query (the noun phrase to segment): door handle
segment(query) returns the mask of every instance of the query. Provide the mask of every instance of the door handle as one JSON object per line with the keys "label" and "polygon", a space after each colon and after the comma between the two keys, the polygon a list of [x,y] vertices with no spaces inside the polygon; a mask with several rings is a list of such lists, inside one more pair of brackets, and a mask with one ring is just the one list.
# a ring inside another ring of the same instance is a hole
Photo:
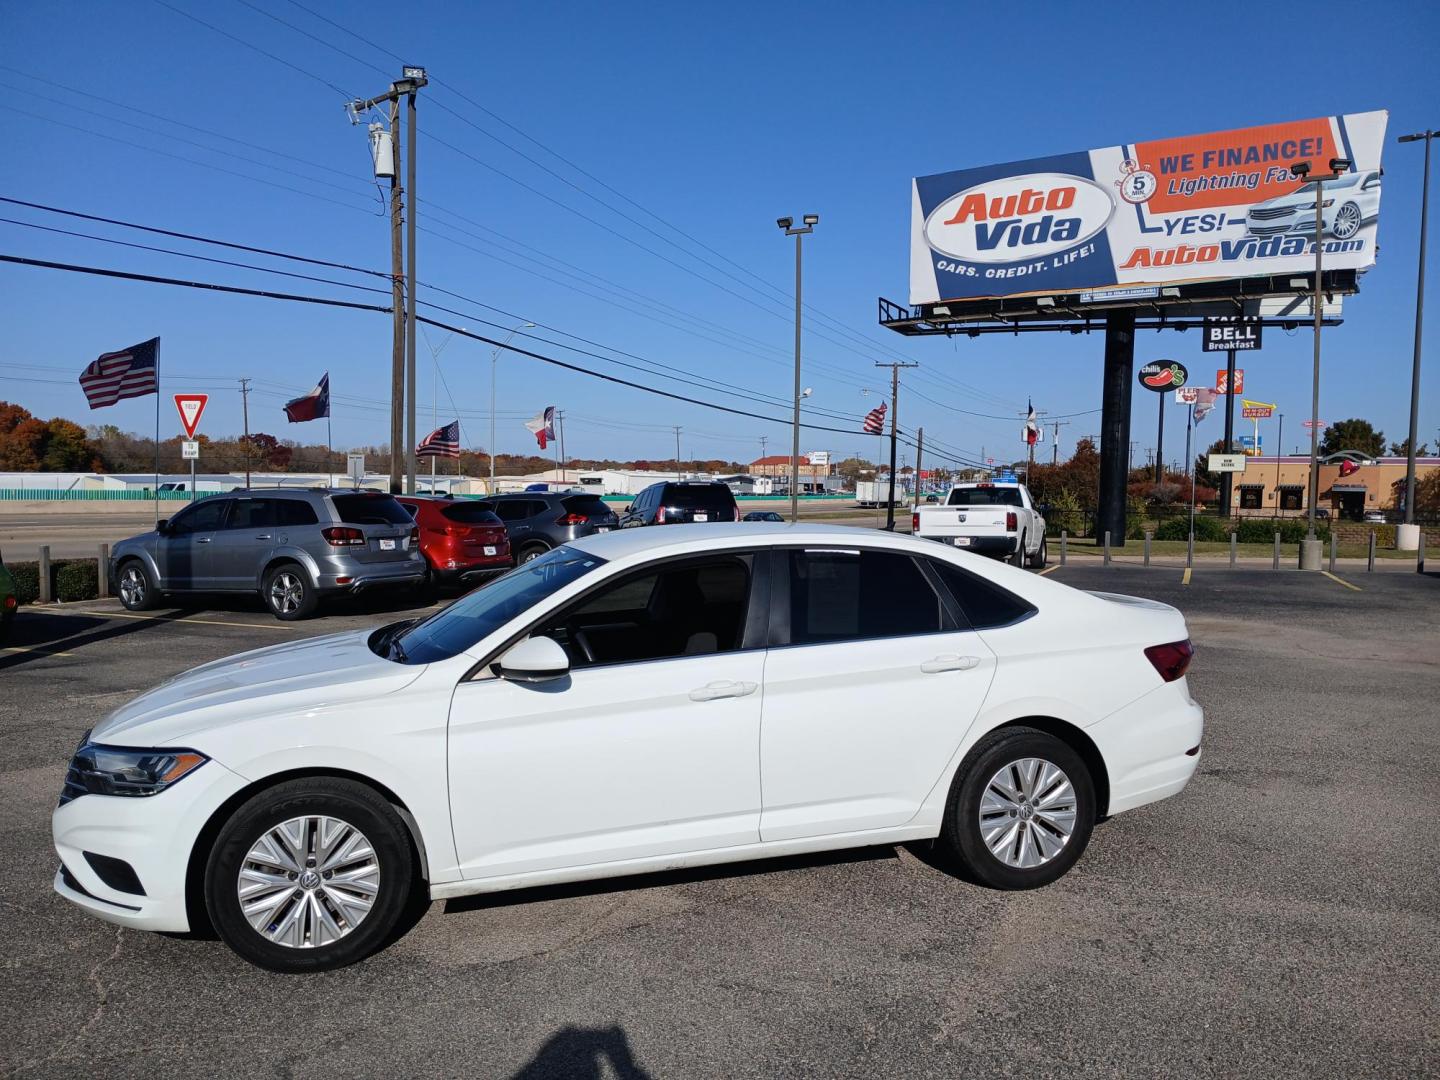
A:
{"label": "door handle", "polygon": [[206,544],[211,543],[212,538],[208,537],[201,537],[203,538],[198,538],[196,542],[200,544]]}
{"label": "door handle", "polygon": [[716,681],[690,691],[689,696],[691,700],[701,702],[725,698],[743,697],[752,693],[758,688],[758,684],[753,682],[729,681]]}
{"label": "door handle", "polygon": [[922,663],[920,667],[923,673],[930,674],[972,669],[980,664],[980,658],[973,656],[962,656],[954,654],[942,654]]}
{"label": "door handle", "polygon": [[271,534],[259,534],[255,536],[255,539],[260,540],[268,540],[272,538]]}

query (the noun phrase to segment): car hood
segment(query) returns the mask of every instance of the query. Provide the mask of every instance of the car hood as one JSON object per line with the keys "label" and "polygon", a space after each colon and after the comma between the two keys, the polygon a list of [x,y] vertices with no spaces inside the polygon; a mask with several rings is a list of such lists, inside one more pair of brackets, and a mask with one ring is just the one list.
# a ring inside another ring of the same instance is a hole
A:
{"label": "car hood", "polygon": [[366,644],[374,630],[360,630],[292,642],[243,653],[194,668],[137,697],[108,716],[92,730],[91,738],[97,742],[136,746],[170,745],[212,728],[244,722],[248,718],[286,712],[305,712],[352,701],[367,700],[398,690],[414,680],[423,668],[395,663],[376,655]]}

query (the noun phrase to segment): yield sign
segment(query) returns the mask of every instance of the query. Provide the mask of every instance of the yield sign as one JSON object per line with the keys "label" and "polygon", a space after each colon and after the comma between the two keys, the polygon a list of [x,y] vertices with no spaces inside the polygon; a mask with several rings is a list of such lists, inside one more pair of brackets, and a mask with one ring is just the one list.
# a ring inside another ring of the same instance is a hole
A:
{"label": "yield sign", "polygon": [[175,394],[174,399],[187,438],[193,439],[208,400],[208,394]]}

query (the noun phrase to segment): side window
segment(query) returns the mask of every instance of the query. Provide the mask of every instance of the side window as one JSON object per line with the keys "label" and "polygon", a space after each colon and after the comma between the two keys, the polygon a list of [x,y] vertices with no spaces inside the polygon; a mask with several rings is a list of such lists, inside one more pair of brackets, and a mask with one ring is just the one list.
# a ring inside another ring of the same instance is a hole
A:
{"label": "side window", "polygon": [[575,668],[720,653],[739,649],[743,642],[751,575],[750,556],[726,556],[653,567],[626,575],[551,617],[533,633],[551,637],[563,646]]}
{"label": "side window", "polygon": [[192,508],[173,519],[172,532],[180,535],[213,531],[220,528],[224,522],[227,506],[234,500],[222,499],[207,500],[196,504]]}
{"label": "side window", "polygon": [[1035,608],[1028,602],[983,578],[950,564],[931,559],[928,563],[937,573],[973,628],[984,629],[1008,625],[1034,613]]}
{"label": "side window", "polygon": [[232,530],[243,530],[273,527],[278,523],[276,519],[276,500],[265,498],[237,498],[232,501],[232,508],[226,528]]}
{"label": "side window", "polygon": [[397,500],[410,516],[413,519],[417,518],[419,509],[418,506],[409,503],[402,500]]}
{"label": "side window", "polygon": [[318,517],[313,506],[303,499],[287,498],[274,500],[276,519],[276,524],[281,527],[297,527],[318,524]]}
{"label": "side window", "polygon": [[792,644],[810,644],[936,633],[944,629],[944,618],[939,597],[911,556],[875,551],[804,550],[790,552],[790,639]]}
{"label": "side window", "polygon": [[497,501],[494,505],[494,511],[503,522],[514,522],[525,516],[524,509],[526,505],[525,501],[509,499]]}

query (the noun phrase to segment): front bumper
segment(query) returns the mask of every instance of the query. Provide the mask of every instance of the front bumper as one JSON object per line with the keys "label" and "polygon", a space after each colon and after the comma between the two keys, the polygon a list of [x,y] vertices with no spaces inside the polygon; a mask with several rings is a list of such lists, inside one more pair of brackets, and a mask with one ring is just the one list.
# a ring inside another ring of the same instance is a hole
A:
{"label": "front bumper", "polygon": [[1184,678],[1165,684],[1086,729],[1104,759],[1109,777],[1110,797],[1106,813],[1112,815],[1174,795],[1186,786],[1199,765],[1204,722],[1203,709],[1191,698]]}
{"label": "front bumper", "polygon": [[[53,887],[57,893],[104,921],[137,929],[180,932],[190,929],[186,905],[186,879],[190,856],[201,831],[220,805],[249,785],[247,780],[211,760],[168,790],[151,797],[126,797],[86,794],[56,808],[52,816],[52,839],[64,870],[57,871]],[[84,857],[86,852],[126,862],[133,870],[144,895],[111,888]]]}

